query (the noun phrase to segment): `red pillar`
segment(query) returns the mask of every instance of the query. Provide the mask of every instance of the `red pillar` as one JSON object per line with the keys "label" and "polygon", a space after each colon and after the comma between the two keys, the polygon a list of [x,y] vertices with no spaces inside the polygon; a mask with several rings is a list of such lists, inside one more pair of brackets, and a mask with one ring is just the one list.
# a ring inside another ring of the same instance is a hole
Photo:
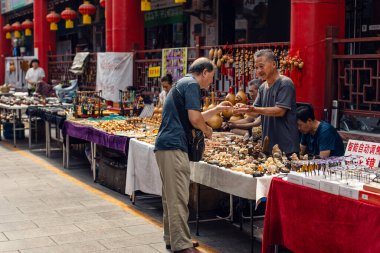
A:
{"label": "red pillar", "polygon": [[48,53],[55,53],[56,47],[55,32],[50,31],[49,24],[46,19],[47,11],[47,0],[35,0],[33,8],[34,14],[34,43],[35,53],[37,50],[37,55],[34,55],[40,60],[40,66],[44,69],[46,77],[45,79],[48,80]]}
{"label": "red pillar", "polygon": [[112,0],[112,43],[114,52],[131,52],[136,43],[139,49],[144,49],[144,16],[141,11],[140,7],[141,2],[136,0],[131,1],[119,0]]}
{"label": "red pillar", "polygon": [[[0,85],[3,85],[5,81],[5,57],[10,56],[11,54],[11,40],[5,38],[5,34],[3,30],[2,29],[5,24],[4,19],[4,17],[0,14],[1,15],[0,20],[0,65]],[[1,10],[0,8],[0,12],[1,14]]]}
{"label": "red pillar", "polygon": [[111,52],[113,51],[112,34],[112,25],[113,27],[112,18],[112,14],[113,0],[106,0],[106,5],[105,9],[106,15],[106,50],[107,52]]}
{"label": "red pillar", "polygon": [[313,104],[317,118],[321,118],[323,111],[324,103],[326,68],[326,44],[324,40],[326,37],[326,31],[328,26],[336,26],[339,30],[339,37],[344,37],[345,9],[345,0],[291,0],[291,33],[290,40],[291,53],[295,53],[299,50],[301,58],[305,61],[305,66],[302,71],[302,79],[300,83],[296,85],[297,99],[298,102],[307,102]]}

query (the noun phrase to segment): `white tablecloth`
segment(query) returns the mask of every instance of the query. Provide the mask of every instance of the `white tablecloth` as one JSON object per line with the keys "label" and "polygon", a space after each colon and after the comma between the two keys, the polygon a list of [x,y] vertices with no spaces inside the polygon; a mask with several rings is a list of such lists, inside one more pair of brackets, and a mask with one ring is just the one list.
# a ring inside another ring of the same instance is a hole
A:
{"label": "white tablecloth", "polygon": [[253,177],[249,175],[239,172],[235,172],[228,169],[223,168],[203,162],[199,162],[191,164],[191,181],[213,188],[232,195],[248,199],[257,201],[262,198],[267,196],[272,178],[274,176]]}
{"label": "white tablecloth", "polygon": [[25,110],[30,106],[26,105],[13,105],[13,106],[5,104],[0,103],[0,108],[11,110]]}
{"label": "white tablecloth", "polygon": [[154,146],[136,139],[131,139],[129,144],[128,157],[128,161],[126,181],[126,186],[125,193],[131,196],[133,192],[139,190],[145,193],[153,194],[161,196],[162,188],[162,184],[159,169],[155,157],[154,152]]}
{"label": "white tablecloth", "polygon": [[[191,181],[210,187],[235,196],[257,201],[267,196],[272,178],[272,176],[267,176],[254,178],[250,175],[233,171],[203,162],[191,163]],[[161,196],[162,184],[158,167],[153,150],[154,146],[131,138],[129,146],[126,182],[126,194],[130,195],[135,191],[139,190],[146,193],[153,194]]]}

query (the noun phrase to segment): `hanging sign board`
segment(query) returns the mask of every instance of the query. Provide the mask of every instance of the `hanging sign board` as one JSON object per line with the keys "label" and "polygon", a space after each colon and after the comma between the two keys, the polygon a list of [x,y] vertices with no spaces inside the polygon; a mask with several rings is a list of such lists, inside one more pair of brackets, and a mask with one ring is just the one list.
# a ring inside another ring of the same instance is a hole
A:
{"label": "hanging sign board", "polygon": [[33,3],[35,1],[31,0],[1,0],[2,8],[2,12],[3,14],[11,11],[16,10],[20,8],[22,8],[28,5]]}
{"label": "hanging sign board", "polygon": [[162,74],[164,77],[167,73],[172,75],[174,81],[176,81],[186,75],[187,71],[187,48],[171,48],[169,49],[163,49],[162,54]]}
{"label": "hanging sign board", "polygon": [[364,157],[361,161],[361,163],[366,165],[370,167],[371,168],[379,166],[380,158],[380,143],[369,142],[354,140],[349,140],[345,153],[346,157],[348,155],[354,155]]}
{"label": "hanging sign board", "polygon": [[154,67],[149,67],[148,72],[148,77],[151,78],[160,77],[160,71],[161,67],[160,66],[156,66]]}

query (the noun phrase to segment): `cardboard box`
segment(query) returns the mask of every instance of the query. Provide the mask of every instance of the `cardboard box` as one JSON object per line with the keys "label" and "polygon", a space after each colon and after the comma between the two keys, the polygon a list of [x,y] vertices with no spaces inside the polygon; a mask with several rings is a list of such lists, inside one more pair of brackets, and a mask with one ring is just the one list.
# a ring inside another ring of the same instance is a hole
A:
{"label": "cardboard box", "polygon": [[343,185],[339,185],[339,195],[342,196],[353,199],[358,200],[359,198],[359,193],[361,189],[362,191],[362,187],[352,187],[345,184],[341,184]]}
{"label": "cardboard box", "polygon": [[339,195],[339,187],[340,183],[337,181],[325,180],[327,179],[322,179],[320,182],[320,190],[325,192],[330,193],[335,195]]}
{"label": "cardboard box", "polygon": [[361,201],[367,203],[378,205],[380,205],[380,194],[368,191],[362,190],[360,191],[359,192],[359,201]]}
{"label": "cardboard box", "polygon": [[315,176],[311,177],[304,177],[303,180],[303,185],[310,188],[318,190],[320,190],[320,180],[323,178],[320,176]]}

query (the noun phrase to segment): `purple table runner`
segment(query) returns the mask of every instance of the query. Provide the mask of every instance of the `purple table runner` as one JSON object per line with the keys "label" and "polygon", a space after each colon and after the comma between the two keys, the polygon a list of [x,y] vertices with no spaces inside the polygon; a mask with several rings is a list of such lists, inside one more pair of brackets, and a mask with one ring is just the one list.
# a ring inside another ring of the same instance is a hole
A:
{"label": "purple table runner", "polygon": [[66,135],[80,139],[92,142],[105,147],[120,151],[127,155],[128,151],[129,137],[113,135],[107,133],[93,128],[88,126],[85,126],[66,121],[65,120],[63,128],[63,135],[66,136]]}

